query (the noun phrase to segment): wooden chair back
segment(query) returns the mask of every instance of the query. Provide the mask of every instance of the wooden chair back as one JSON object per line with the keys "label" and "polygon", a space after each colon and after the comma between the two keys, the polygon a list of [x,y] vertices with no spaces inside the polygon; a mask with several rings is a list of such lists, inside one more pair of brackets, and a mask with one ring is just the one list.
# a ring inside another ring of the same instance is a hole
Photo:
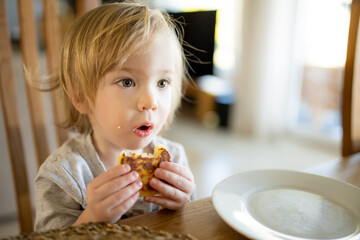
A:
{"label": "wooden chair back", "polygon": [[[18,216],[18,220],[20,227],[20,232],[33,232],[33,205],[31,201],[32,197],[29,188],[27,165],[24,148],[27,143],[23,141],[23,137],[18,108],[16,94],[20,93],[16,87],[13,69],[13,53],[10,35],[9,34],[9,23],[7,22],[6,1],[0,0],[0,28],[2,36],[0,39],[0,90],[2,110],[6,132],[5,132],[12,168],[17,204]],[[57,125],[62,121],[63,104],[58,99],[58,92],[52,92],[52,113],[47,112],[44,107],[43,93],[33,88],[26,84],[26,91],[29,113],[31,122],[30,126],[33,138],[34,151],[36,156],[37,166],[39,167],[49,154],[49,142],[46,130],[46,115],[53,114],[55,123],[49,123],[54,125],[57,144],[57,146],[61,145],[68,137],[68,133]],[[33,0],[18,0],[17,4],[20,33],[20,40],[21,52],[23,64],[35,79],[40,79],[42,74],[39,71],[39,56],[37,32],[34,15],[34,9]],[[59,62],[58,61],[61,39],[59,16],[59,0],[42,0],[43,12],[43,32],[46,57],[47,74],[51,75],[54,74]],[[78,16],[100,4],[100,0],[76,0],[76,10]]]}
{"label": "wooden chair back", "polygon": [[343,130],[342,145],[342,156],[348,156],[352,154],[360,152],[360,43],[359,30],[360,4],[360,0],[353,0],[351,6],[351,13],[348,40],[347,56],[346,60],[344,80],[342,96],[342,126]]}

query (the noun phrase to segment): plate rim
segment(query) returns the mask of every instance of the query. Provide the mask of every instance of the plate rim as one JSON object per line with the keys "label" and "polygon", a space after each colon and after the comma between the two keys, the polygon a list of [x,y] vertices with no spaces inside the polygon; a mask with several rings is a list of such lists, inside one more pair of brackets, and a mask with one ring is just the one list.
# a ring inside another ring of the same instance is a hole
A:
{"label": "plate rim", "polygon": [[[254,231],[250,229],[246,229],[246,225],[244,229],[240,229],[237,225],[232,223],[225,215],[217,205],[216,196],[216,192],[219,188],[222,185],[231,179],[239,176],[240,175],[250,174],[271,173],[278,173],[295,174],[307,177],[322,179],[322,181],[328,181],[346,186],[360,193],[360,189],[356,186],[347,182],[325,176],[320,175],[303,171],[282,169],[258,169],[252,170],[242,171],[227,177],[222,180],[216,184],[212,192],[211,196],[213,205],[215,210],[220,217],[224,221],[236,231],[245,236],[251,238],[257,238],[262,236],[260,235],[254,235]],[[263,227],[270,230],[269,236],[266,236],[272,239],[300,239],[302,238],[281,233],[274,230],[263,225]],[[272,236],[271,232],[272,231],[276,232],[276,236]],[[353,214],[359,218],[360,212]],[[355,232],[357,237],[358,233]],[[290,186],[289,184],[286,186]]]}

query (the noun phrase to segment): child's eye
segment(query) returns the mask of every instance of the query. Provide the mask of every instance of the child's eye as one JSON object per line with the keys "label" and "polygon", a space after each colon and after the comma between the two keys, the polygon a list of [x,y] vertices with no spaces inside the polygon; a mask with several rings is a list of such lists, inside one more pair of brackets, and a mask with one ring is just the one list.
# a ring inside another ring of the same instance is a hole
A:
{"label": "child's eye", "polygon": [[160,88],[166,88],[168,86],[169,82],[169,81],[165,79],[161,79],[163,80],[158,81],[157,86]]}
{"label": "child's eye", "polygon": [[122,79],[120,80],[116,83],[124,87],[131,87],[135,86],[135,84],[133,80],[129,79]]}

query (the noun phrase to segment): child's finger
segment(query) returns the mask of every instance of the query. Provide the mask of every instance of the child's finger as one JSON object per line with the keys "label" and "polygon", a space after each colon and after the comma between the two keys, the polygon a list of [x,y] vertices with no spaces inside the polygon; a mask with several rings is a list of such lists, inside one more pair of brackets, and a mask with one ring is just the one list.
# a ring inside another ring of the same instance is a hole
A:
{"label": "child's finger", "polygon": [[99,187],[95,190],[97,195],[101,197],[98,199],[104,199],[110,195],[124,188],[130,184],[136,181],[139,177],[138,173],[136,172],[131,172],[113,179],[108,182],[104,183],[103,185]]}
{"label": "child's finger", "polygon": [[162,195],[171,199],[178,202],[186,202],[188,199],[188,195],[184,192],[168,184],[163,182],[160,180],[156,178],[152,178],[150,182],[150,186],[156,190],[162,194],[160,195]]}
{"label": "child's finger", "polygon": [[159,168],[155,170],[155,177],[159,179],[163,180],[174,186],[174,187],[179,189],[187,193],[189,193],[193,191],[193,183],[186,178],[173,172]]}
{"label": "child's finger", "polygon": [[171,162],[163,162],[160,164],[160,168],[163,169],[164,169],[177,174],[184,177],[190,181],[193,182],[193,176],[191,172],[185,167],[181,165]]}
{"label": "child's finger", "polygon": [[124,165],[120,165],[110,169],[104,173],[101,174],[97,177],[91,182],[89,183],[90,187],[94,188],[95,189],[101,186],[105,183],[115,178],[130,172],[131,169],[129,165],[125,164]]}
{"label": "child's finger", "polygon": [[127,199],[124,201],[119,205],[118,205],[112,209],[111,210],[115,217],[116,216],[121,216],[127,212],[136,202],[138,199],[141,193],[137,192],[136,193],[132,195]]}
{"label": "child's finger", "polygon": [[109,196],[105,199],[104,198],[103,204],[106,206],[108,206],[108,209],[112,209],[118,205],[123,203],[125,200],[129,198],[141,189],[142,185],[141,181],[140,180],[136,180],[138,181],[132,183],[121,190],[114,193]]}
{"label": "child's finger", "polygon": [[143,199],[147,202],[153,203],[161,206],[168,209],[173,210],[179,209],[182,205],[183,207],[183,203],[179,202],[177,202],[171,199],[161,195],[160,196],[156,196],[146,197]]}

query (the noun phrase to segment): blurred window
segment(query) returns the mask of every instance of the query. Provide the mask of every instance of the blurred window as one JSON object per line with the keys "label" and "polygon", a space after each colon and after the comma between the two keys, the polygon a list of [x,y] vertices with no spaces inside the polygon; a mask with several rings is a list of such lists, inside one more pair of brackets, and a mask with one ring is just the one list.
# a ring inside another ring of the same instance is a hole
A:
{"label": "blurred window", "polygon": [[293,127],[309,133],[314,136],[322,137],[328,139],[339,141],[342,135],[341,128],[340,97],[341,95],[347,44],[348,31],[350,16],[350,7],[351,1],[347,0],[301,0],[299,3],[297,34],[296,46],[299,48],[297,56],[300,61],[301,71],[298,88],[301,92],[297,94],[298,98],[296,106],[295,115],[293,119]]}

